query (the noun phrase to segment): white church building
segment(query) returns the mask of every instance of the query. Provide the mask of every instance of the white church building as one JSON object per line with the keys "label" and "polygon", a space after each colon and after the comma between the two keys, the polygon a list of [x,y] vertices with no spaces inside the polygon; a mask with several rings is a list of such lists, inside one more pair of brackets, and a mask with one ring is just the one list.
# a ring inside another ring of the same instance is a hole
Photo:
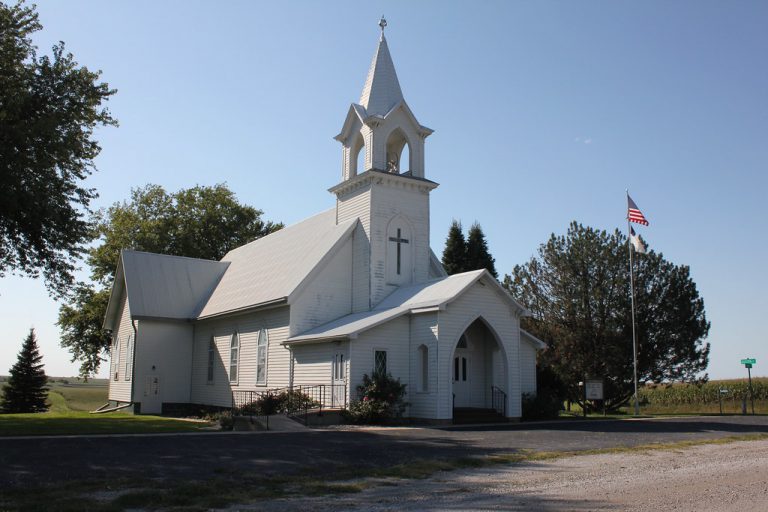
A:
{"label": "white church building", "polygon": [[[464,408],[493,409],[511,420],[521,417],[521,394],[536,392],[536,351],[545,345],[519,327],[526,312],[485,269],[448,276],[430,247],[430,194],[439,185],[425,176],[425,140],[433,131],[420,124],[404,99],[383,31],[358,103],[352,103],[337,139],[343,147],[341,182],[329,189],[335,199],[335,207],[233,250],[219,262],[125,250],[121,254],[104,324],[112,333],[109,398],[112,405],[131,405],[137,413],[162,413],[190,404],[230,407],[237,393],[289,387],[323,386],[333,391],[323,400],[342,406],[352,399],[363,375],[384,370],[407,385],[408,417],[422,421],[451,422],[455,411]],[[408,162],[399,161],[407,145]]]}

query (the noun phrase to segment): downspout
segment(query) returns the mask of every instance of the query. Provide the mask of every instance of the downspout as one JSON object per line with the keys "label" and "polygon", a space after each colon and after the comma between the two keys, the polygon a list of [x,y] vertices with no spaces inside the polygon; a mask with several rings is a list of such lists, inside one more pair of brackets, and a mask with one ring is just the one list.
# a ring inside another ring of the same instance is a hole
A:
{"label": "downspout", "polygon": [[136,364],[136,360],[135,355],[137,350],[138,338],[138,331],[136,323],[139,321],[131,319],[131,323],[134,333],[134,337],[132,349],[134,353],[130,354],[132,364],[131,365],[131,403],[135,403],[134,396],[135,388]]}

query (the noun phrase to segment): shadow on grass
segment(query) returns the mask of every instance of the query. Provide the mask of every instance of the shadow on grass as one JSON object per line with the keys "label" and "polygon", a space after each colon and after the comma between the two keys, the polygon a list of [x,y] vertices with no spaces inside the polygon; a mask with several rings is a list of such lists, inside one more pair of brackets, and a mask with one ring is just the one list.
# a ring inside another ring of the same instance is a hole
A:
{"label": "shadow on grass", "polygon": [[95,415],[84,412],[57,412],[53,411],[47,413],[25,414],[0,414],[0,436],[74,435],[83,434],[108,434],[186,432],[198,431],[208,424],[154,416],[137,416],[120,413],[110,413]]}

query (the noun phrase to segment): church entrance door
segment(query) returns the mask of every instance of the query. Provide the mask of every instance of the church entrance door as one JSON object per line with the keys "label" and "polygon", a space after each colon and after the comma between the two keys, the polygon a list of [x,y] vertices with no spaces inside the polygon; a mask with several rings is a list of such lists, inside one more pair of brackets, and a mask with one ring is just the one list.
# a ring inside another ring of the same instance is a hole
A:
{"label": "church entrance door", "polygon": [[471,358],[467,349],[457,348],[454,354],[453,369],[453,381],[454,407],[468,407],[472,405],[471,396]]}

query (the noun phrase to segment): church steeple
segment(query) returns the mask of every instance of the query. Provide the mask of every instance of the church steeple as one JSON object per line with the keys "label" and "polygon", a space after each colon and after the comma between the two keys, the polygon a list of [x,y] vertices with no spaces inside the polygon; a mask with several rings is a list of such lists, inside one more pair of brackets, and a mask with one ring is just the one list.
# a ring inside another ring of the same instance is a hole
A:
{"label": "church steeple", "polygon": [[388,47],[386,39],[382,31],[378,47],[372,61],[360,99],[360,105],[364,107],[367,114],[385,116],[395,105],[404,100],[393,62]]}
{"label": "church steeple", "polygon": [[[383,29],[387,25],[383,17],[380,23],[382,31],[363,89],[359,104],[353,103],[349,110],[341,132],[334,138],[343,144],[342,180],[348,180],[365,171],[375,170],[424,178],[424,139],[431,134],[432,130],[419,124],[404,98]],[[409,157],[407,162],[400,160],[406,145]],[[364,150],[362,165],[358,166],[358,156]]]}

